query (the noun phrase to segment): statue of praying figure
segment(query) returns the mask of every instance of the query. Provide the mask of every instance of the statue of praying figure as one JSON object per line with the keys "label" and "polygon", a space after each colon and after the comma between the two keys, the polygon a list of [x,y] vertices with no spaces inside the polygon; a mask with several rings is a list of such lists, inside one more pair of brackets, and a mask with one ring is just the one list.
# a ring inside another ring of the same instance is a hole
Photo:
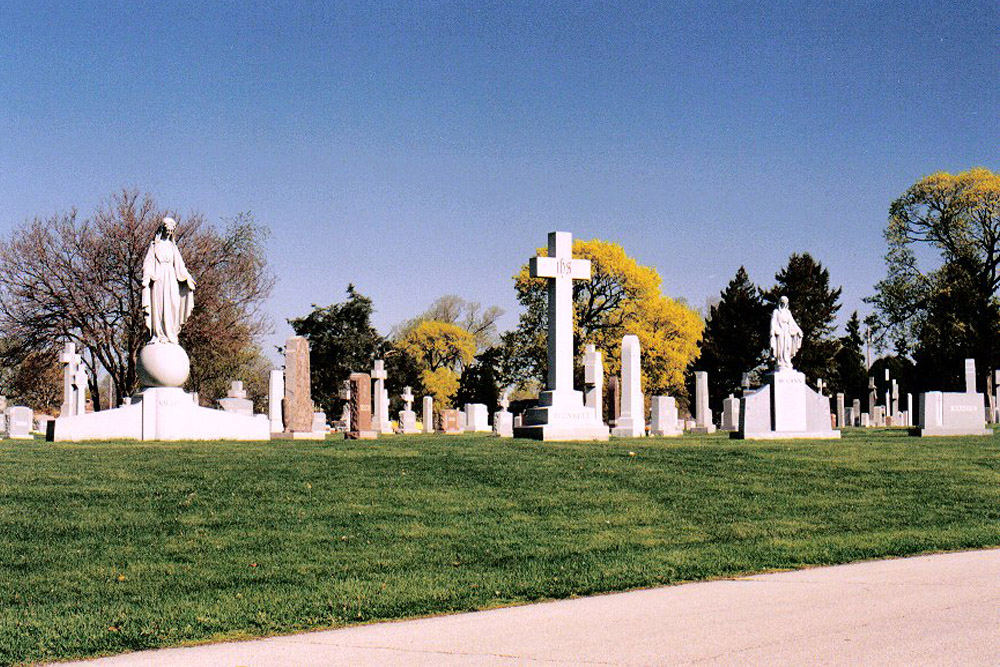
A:
{"label": "statue of praying figure", "polygon": [[188,272],[174,239],[175,220],[165,216],[146,254],[143,265],[141,304],[145,314],[145,323],[151,335],[151,342],[178,344],[178,337],[180,329],[192,311],[194,303],[193,294],[195,287],[195,280]]}
{"label": "statue of praying figure", "polygon": [[802,331],[795,321],[789,308],[789,301],[787,296],[781,296],[777,308],[773,311],[770,328],[770,340],[771,350],[776,363],[776,370],[793,370],[792,358],[800,349],[802,341]]}

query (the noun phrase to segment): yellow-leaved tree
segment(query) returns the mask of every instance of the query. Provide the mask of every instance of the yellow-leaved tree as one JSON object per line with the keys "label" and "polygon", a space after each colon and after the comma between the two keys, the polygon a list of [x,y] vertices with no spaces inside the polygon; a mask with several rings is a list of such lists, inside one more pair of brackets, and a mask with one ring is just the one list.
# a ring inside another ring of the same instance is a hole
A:
{"label": "yellow-leaved tree", "polygon": [[[685,393],[683,373],[696,354],[704,326],[701,316],[682,302],[662,295],[661,278],[654,268],[641,265],[617,244],[595,239],[590,241],[574,240],[573,257],[591,260],[591,280],[574,281],[574,358],[581,364],[583,345],[594,344],[603,354],[606,377],[620,373],[620,342],[625,334],[636,334],[640,339],[643,392],[648,395],[665,394],[682,397]],[[547,371],[546,338],[547,317],[546,280],[531,278],[526,263],[514,278],[519,302],[525,307],[515,337],[520,363],[535,377],[544,378]],[[538,248],[538,255],[547,255],[547,248]]]}
{"label": "yellow-leaved tree", "polygon": [[455,324],[431,320],[424,320],[409,328],[397,342],[396,347],[411,357],[420,371],[423,384],[427,392],[434,396],[438,407],[449,404],[459,388],[459,380],[462,368],[471,362],[476,352],[476,340],[474,335],[465,329]]}

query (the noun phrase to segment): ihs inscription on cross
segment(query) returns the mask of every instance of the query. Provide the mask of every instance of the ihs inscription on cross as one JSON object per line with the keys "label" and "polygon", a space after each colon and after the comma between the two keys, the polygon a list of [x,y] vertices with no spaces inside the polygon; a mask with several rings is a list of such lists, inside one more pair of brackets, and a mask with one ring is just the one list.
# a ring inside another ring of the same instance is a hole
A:
{"label": "ihs inscription on cross", "polygon": [[529,268],[531,277],[548,278],[547,292],[548,298],[548,374],[547,389],[554,392],[573,391],[573,303],[572,280],[590,280],[591,264],[589,260],[572,259],[572,235],[567,232],[551,232],[548,236],[548,256],[531,258]]}

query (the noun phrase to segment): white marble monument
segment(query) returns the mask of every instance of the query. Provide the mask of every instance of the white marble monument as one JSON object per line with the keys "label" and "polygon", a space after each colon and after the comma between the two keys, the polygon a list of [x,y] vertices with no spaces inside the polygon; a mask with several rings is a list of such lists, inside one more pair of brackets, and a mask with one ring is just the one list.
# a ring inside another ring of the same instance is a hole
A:
{"label": "white marble monument", "polygon": [[621,399],[619,416],[610,434],[616,437],[644,437],[646,431],[644,397],[641,390],[641,364],[640,343],[637,335],[627,335],[622,338],[621,349]]}
{"label": "white marble monument", "polygon": [[284,374],[282,370],[278,369],[272,369],[269,374],[268,407],[270,430],[271,433],[280,433],[284,431],[282,402],[284,395]]}
{"label": "white marble monument", "polygon": [[477,403],[473,404],[466,404],[464,408],[464,417],[463,430],[466,432],[491,432],[492,430],[489,425],[488,420],[488,409],[486,405]]}
{"label": "white marble monument", "polygon": [[423,433],[427,434],[434,433],[434,427],[433,396],[428,395],[423,397],[422,414],[422,419]]}
{"label": "white marble monument", "polygon": [[399,397],[404,401],[404,408],[399,414],[399,432],[406,435],[415,434],[420,432],[416,424],[416,414],[412,408],[414,397],[411,387],[407,386]]}
{"label": "white marble monument", "polygon": [[496,436],[503,438],[513,438],[513,416],[508,410],[510,403],[507,391],[504,391],[498,403],[501,409],[494,413],[494,425],[493,429]]}
{"label": "white marble monument", "polygon": [[610,432],[593,410],[585,405],[582,392],[575,390],[573,383],[573,300],[572,281],[590,279],[590,261],[572,258],[572,235],[566,232],[550,232],[548,239],[548,255],[535,257],[530,260],[530,276],[548,279],[547,293],[548,303],[548,366],[547,389],[540,394],[538,406],[525,412],[521,427],[515,427],[515,436],[550,441],[607,440]]}
{"label": "white marble monument", "polygon": [[150,341],[139,353],[139,375],[142,391],[133,398],[131,404],[114,409],[63,417],[50,421],[46,439],[64,441],[119,439],[156,440],[265,440],[270,439],[270,427],[266,415],[248,416],[199,407],[182,388],[189,375],[190,362],[178,339],[179,332],[194,307],[195,280],[188,272],[174,240],[175,220],[164,218],[146,254],[143,266],[141,301]]}
{"label": "white marble monument", "polygon": [[595,345],[589,344],[585,346],[584,361],[584,373],[585,393],[584,402],[587,407],[593,409],[597,415],[599,420],[603,420],[603,402],[604,382],[603,359],[602,352],[596,349]]}
{"label": "white marble monument", "polygon": [[740,400],[731,393],[727,398],[723,400],[723,405],[720,430],[730,432],[737,431],[739,427],[739,412]]}
{"label": "white marble monument", "polygon": [[650,436],[679,436],[683,433],[678,427],[678,416],[675,398],[668,396],[654,396],[651,400],[651,415]]}
{"label": "white marble monument", "polygon": [[764,387],[747,393],[741,400],[740,427],[731,437],[741,439],[766,439],[789,438],[827,439],[840,438],[840,431],[832,428],[829,398],[808,386],[804,374],[793,369],[792,359],[801,346],[802,334],[791,313],[787,297],[782,296],[772,316],[770,328],[771,350],[775,363],[775,370],[768,375]]}
{"label": "white marble monument", "polygon": [[372,414],[372,429],[381,434],[393,434],[389,412],[388,390],[384,387],[387,376],[383,360],[375,360],[371,374],[371,378],[374,382],[373,398],[374,404]]}
{"label": "white marble monument", "polygon": [[695,434],[710,434],[716,431],[711,410],[709,406],[709,396],[708,373],[704,371],[695,371],[695,425],[690,431]]}
{"label": "white marble monument", "polygon": [[965,359],[965,392],[926,392],[920,395],[920,404],[919,425],[911,430],[911,434],[921,436],[992,435],[993,431],[986,426],[985,395],[975,391],[975,359]]}
{"label": "white marble monument", "polygon": [[232,381],[230,390],[227,393],[227,397],[218,400],[221,409],[227,412],[249,416],[253,416],[253,401],[247,398],[247,393],[244,388],[242,381]]}

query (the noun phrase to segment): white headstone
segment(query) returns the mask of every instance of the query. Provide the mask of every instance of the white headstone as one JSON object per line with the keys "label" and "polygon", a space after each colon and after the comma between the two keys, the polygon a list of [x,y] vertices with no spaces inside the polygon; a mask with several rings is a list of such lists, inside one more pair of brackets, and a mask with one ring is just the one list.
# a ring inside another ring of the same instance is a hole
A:
{"label": "white headstone", "polygon": [[498,403],[501,409],[494,413],[494,434],[499,437],[508,438],[513,437],[513,416],[507,409],[510,403],[507,392],[504,391]]}
{"label": "white headstone", "polygon": [[654,396],[651,400],[651,417],[650,436],[680,436],[682,433],[678,426],[678,418],[675,398],[667,396]]}
{"label": "white headstone", "polygon": [[71,416],[83,413],[77,411],[78,403],[76,396],[76,383],[77,375],[82,358],[76,352],[75,343],[67,342],[59,358],[60,362],[64,365],[63,374],[63,402],[60,411],[60,416]]}
{"label": "white headstone", "polygon": [[412,405],[414,398],[411,387],[405,386],[403,392],[400,396],[404,402],[405,407],[399,414],[399,429],[402,434],[415,434],[420,432],[416,425],[416,414],[412,409]]}
{"label": "white headstone", "polygon": [[389,412],[388,392],[384,385],[387,375],[383,360],[375,360],[370,377],[374,380],[372,426],[376,432],[384,434],[392,434],[392,430]]}
{"label": "white headstone", "polygon": [[604,390],[603,373],[603,360],[601,351],[597,350],[594,344],[585,346],[584,361],[585,405],[594,410],[599,419],[603,420],[603,394]]}
{"label": "white headstone", "polygon": [[269,379],[268,404],[268,409],[271,433],[280,433],[284,432],[282,403],[285,391],[284,386],[284,374],[282,370],[278,369],[270,370]]}
{"label": "white headstone", "polygon": [[86,396],[88,381],[88,376],[85,368],[83,364],[78,364],[73,382],[73,388],[72,397],[75,403],[74,410],[74,414],[79,415],[86,414]]}
{"label": "white headstone", "polygon": [[965,393],[976,393],[976,372],[975,359],[965,359]]}
{"label": "white headstone", "polygon": [[572,281],[590,279],[590,261],[572,258],[572,236],[565,232],[553,232],[549,234],[547,255],[530,259],[529,270],[531,277],[547,278],[548,322],[548,366],[547,389],[540,394],[538,406],[527,411],[522,420],[523,425],[515,430],[515,435],[543,440],[607,440],[609,433],[608,429],[594,412],[585,406],[582,393],[573,388],[573,346],[574,310]]}
{"label": "white headstone", "polygon": [[21,406],[13,406],[7,408],[6,412],[7,422],[7,437],[11,439],[32,439],[33,417],[33,412],[30,408]]}
{"label": "white headstone", "polygon": [[220,407],[225,411],[248,416],[253,416],[253,401],[246,398],[247,394],[241,381],[233,381],[225,399],[219,399]]}
{"label": "white headstone", "polygon": [[623,337],[621,348],[621,395],[620,414],[610,434],[619,437],[641,437],[645,435],[645,418],[644,399],[641,389],[640,341],[636,335],[627,335]]}
{"label": "white headstone", "polygon": [[465,417],[464,430],[468,432],[491,432],[488,422],[488,407],[484,404],[466,404],[464,411]]}
{"label": "white headstone", "polygon": [[423,428],[424,433],[434,433],[433,396],[428,395],[423,397],[423,408],[422,412]]}
{"label": "white headstone", "polygon": [[846,426],[845,403],[845,395],[842,393],[837,393],[835,398],[836,402],[837,428],[843,428]]}
{"label": "white headstone", "polygon": [[712,415],[709,405],[709,396],[708,373],[704,371],[695,371],[695,427],[691,429],[691,433],[714,433],[716,429],[713,422]]}

